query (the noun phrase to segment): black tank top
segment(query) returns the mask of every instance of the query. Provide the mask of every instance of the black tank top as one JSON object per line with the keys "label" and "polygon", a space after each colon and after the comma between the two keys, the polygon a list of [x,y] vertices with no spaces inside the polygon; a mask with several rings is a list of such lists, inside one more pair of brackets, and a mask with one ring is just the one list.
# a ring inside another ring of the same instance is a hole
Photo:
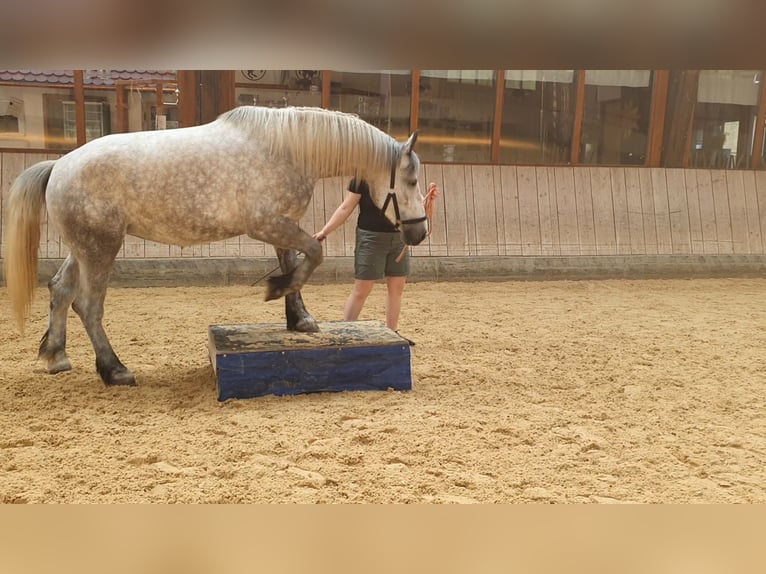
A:
{"label": "black tank top", "polygon": [[367,182],[363,179],[357,183],[357,179],[352,179],[349,183],[348,190],[361,196],[359,204],[359,214],[357,222],[357,226],[362,229],[375,232],[397,232],[396,228],[383,213],[374,203],[370,195],[370,190]]}

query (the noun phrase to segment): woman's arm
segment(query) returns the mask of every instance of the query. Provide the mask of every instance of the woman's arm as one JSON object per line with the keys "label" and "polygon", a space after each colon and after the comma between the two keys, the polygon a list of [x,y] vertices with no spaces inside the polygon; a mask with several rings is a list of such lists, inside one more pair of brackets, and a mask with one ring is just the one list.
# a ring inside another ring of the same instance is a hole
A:
{"label": "woman's arm", "polygon": [[313,235],[314,238],[321,242],[332,232],[345,222],[358,205],[361,198],[360,194],[347,191],[344,200],[338,207],[320,231]]}

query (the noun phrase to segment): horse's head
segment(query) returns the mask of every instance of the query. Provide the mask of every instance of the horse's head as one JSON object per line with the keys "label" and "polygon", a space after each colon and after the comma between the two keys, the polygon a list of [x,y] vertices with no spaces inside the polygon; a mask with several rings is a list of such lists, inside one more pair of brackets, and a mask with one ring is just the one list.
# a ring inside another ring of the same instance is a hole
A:
{"label": "horse's head", "polygon": [[388,219],[400,229],[404,242],[409,245],[416,245],[422,242],[428,234],[428,223],[418,182],[420,161],[413,149],[418,133],[414,132],[406,142],[402,144],[398,158],[391,167],[390,180],[383,177],[375,178],[370,185],[373,201],[381,208]]}

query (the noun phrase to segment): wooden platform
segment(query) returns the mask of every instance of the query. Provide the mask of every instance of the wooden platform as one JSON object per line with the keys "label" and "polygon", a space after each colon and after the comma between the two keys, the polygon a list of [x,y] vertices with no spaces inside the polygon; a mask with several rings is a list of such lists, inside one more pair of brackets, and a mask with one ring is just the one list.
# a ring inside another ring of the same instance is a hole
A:
{"label": "wooden platform", "polygon": [[251,324],[213,325],[209,327],[209,354],[216,377],[220,401],[235,398],[249,398],[267,395],[285,395],[327,391],[394,390],[411,390],[411,358],[410,347],[407,341],[378,321],[332,321],[320,323],[319,333],[300,333],[287,330],[284,324]]}

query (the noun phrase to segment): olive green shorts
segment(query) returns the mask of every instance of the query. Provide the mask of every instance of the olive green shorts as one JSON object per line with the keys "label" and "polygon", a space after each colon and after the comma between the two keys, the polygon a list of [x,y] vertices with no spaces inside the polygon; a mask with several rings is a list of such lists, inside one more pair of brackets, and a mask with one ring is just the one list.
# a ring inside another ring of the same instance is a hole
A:
{"label": "olive green shorts", "polygon": [[399,232],[376,232],[364,230],[357,227],[356,232],[355,259],[355,278],[359,280],[377,280],[386,277],[395,277],[408,276],[410,272],[410,258],[409,249],[405,251],[403,258],[398,263],[396,259],[402,252],[405,246]]}

